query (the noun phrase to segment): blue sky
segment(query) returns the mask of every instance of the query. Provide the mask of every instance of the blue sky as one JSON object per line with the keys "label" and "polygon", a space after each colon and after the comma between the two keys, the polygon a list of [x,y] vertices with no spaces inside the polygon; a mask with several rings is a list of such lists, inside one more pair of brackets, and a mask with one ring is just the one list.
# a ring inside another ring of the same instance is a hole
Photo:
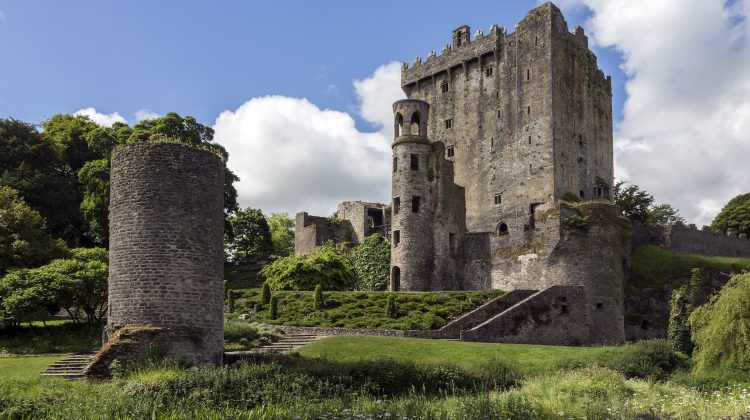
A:
{"label": "blue sky", "polygon": [[[149,109],[161,114],[170,111],[192,115],[210,125],[222,110],[233,109],[254,96],[277,95],[306,98],[321,107],[349,111],[356,107],[351,80],[368,76],[378,66],[393,61],[410,61],[450,41],[450,30],[462,24],[486,30],[494,23],[511,28],[537,3],[533,1],[479,1],[459,5],[455,2],[278,1],[274,2],[204,1],[96,1],[0,1],[0,56],[5,64],[0,67],[0,117],[12,117],[36,123],[58,113],[71,113],[89,106],[102,113],[118,112],[132,123],[136,110]],[[617,55],[598,50],[605,72],[619,73]],[[584,22],[584,13],[566,16],[570,25]],[[614,79],[622,86],[623,78],[617,74]],[[615,101],[619,105],[624,98],[621,93]]]}
{"label": "blue sky", "polygon": [[[400,97],[398,62],[410,61],[450,42],[451,30],[462,24],[487,31],[493,23],[512,29],[539,2],[535,0],[455,1],[286,1],[264,2],[216,1],[0,0],[0,118],[10,117],[37,123],[55,114],[81,112],[104,124],[121,119],[133,124],[139,116],[163,114],[170,111],[192,116],[216,129],[216,140],[230,151],[229,166],[242,177],[238,186],[240,205],[262,208],[266,213],[307,211],[329,215],[340,201],[356,199],[387,202],[390,195],[389,165],[392,118],[389,104]],[[583,25],[603,71],[613,77],[614,95],[615,176],[647,189],[660,202],[672,203],[691,222],[706,225],[732,196],[750,191],[750,85],[749,0],[558,0],[569,26]]]}

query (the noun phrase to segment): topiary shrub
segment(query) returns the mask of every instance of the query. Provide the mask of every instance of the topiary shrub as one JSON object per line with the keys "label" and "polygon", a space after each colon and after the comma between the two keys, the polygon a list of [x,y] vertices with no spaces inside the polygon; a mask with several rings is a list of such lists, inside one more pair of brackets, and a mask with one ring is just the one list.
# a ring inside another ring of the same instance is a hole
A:
{"label": "topiary shrub", "polygon": [[275,290],[313,291],[317,285],[321,285],[324,290],[349,290],[353,284],[355,277],[352,265],[347,256],[335,249],[331,242],[316,249],[314,253],[305,255],[291,256],[278,259],[261,270],[260,274]]}
{"label": "topiary shrub", "polygon": [[693,340],[695,347],[693,356],[696,363],[696,372],[707,372],[718,369],[725,369],[735,371],[750,372],[750,314],[750,273],[734,276],[708,303],[694,310],[689,319]]}
{"label": "topiary shrub", "polygon": [[370,236],[366,237],[360,245],[356,247],[352,254],[352,258],[353,266],[356,278],[354,285],[354,290],[371,290],[378,291],[386,289],[389,281],[390,260],[391,252],[390,243],[382,236],[376,233]]}
{"label": "topiary shrub", "polygon": [[389,294],[386,301],[385,311],[385,315],[390,318],[396,318],[397,316],[397,310],[396,306],[395,295],[393,294]]}
{"label": "topiary shrub", "polygon": [[227,298],[228,310],[230,313],[235,311],[235,295],[234,290],[228,288],[227,293]]}
{"label": "topiary shrub", "polygon": [[278,316],[278,297],[273,295],[270,301],[269,318],[272,319],[276,319]]}
{"label": "topiary shrub", "polygon": [[261,294],[261,304],[264,305],[270,303],[271,297],[271,293],[270,286],[267,281],[263,283]]}
{"label": "topiary shrub", "polygon": [[319,310],[323,308],[324,304],[324,297],[322,287],[321,285],[317,285],[314,292],[313,306],[315,310]]}

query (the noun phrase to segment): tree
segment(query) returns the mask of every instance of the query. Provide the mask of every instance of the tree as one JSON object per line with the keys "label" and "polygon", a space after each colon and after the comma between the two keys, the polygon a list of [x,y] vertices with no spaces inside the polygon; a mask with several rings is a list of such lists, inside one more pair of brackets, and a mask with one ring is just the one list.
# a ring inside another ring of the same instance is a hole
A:
{"label": "tree", "polygon": [[614,203],[621,211],[624,215],[632,220],[641,222],[645,224],[648,218],[650,206],[655,202],[653,196],[642,190],[636,185],[625,186],[626,181],[618,181],[614,187]]}
{"label": "tree", "polygon": [[93,243],[104,245],[108,245],[109,227],[108,223],[109,205],[110,169],[110,162],[108,158],[104,158],[86,162],[78,173],[78,181],[84,194],[80,206],[81,215],[86,226],[87,235]]}
{"label": "tree", "polygon": [[75,177],[71,173],[70,168],[55,142],[42,136],[33,125],[11,119],[0,119],[0,185],[14,188],[31,208],[40,213],[45,220],[44,229],[53,235],[67,240],[72,243],[75,230],[79,223],[78,206]]}
{"label": "tree", "polygon": [[36,267],[56,257],[65,256],[67,249],[62,241],[54,240],[44,229],[45,221],[39,213],[29,207],[21,198],[17,191],[8,187],[0,187],[0,277],[10,268]]}
{"label": "tree", "polygon": [[59,308],[56,304],[56,297],[50,283],[35,274],[33,269],[18,269],[0,278],[0,318],[6,326],[15,326],[24,321],[29,321],[37,319],[43,319],[55,313]]}
{"label": "tree", "polygon": [[291,255],[294,251],[294,220],[286,213],[272,213],[267,219],[271,235],[271,239],[273,244],[274,254],[280,256],[286,256]]}
{"label": "tree", "polygon": [[325,290],[349,290],[352,286],[355,279],[353,268],[347,256],[336,250],[331,242],[317,248],[314,253],[296,256],[283,257],[266,266],[261,270],[260,274],[275,290],[303,290],[312,291],[319,285]]}
{"label": "tree", "polygon": [[692,337],[695,344],[693,354],[697,370],[705,372],[722,368],[745,372],[750,371],[750,308],[750,273],[734,276],[708,303],[695,309],[689,318],[691,327]]}
{"label": "tree", "polygon": [[315,288],[314,294],[313,305],[313,306],[315,310],[319,310],[323,308],[324,304],[324,298],[322,286],[319,283]]}
{"label": "tree", "polygon": [[265,281],[262,286],[261,299],[261,305],[265,305],[269,303],[272,295],[271,292],[269,282]]}
{"label": "tree", "polygon": [[365,238],[361,244],[355,248],[352,254],[352,259],[356,280],[354,286],[355,290],[384,290],[387,288],[389,281],[390,261],[391,251],[390,243],[382,236],[376,233]]}
{"label": "tree", "polygon": [[750,235],[750,193],[746,193],[735,197],[726,204],[711,224],[712,229],[724,232],[743,233]]}
{"label": "tree", "polygon": [[685,219],[669,204],[660,204],[652,206],[649,210],[647,218],[647,225],[654,227],[667,227],[675,224],[676,223],[685,223]]}
{"label": "tree", "polygon": [[229,221],[232,228],[233,237],[228,242],[228,253],[233,261],[238,262],[253,262],[267,259],[273,251],[273,247],[270,230],[267,222],[261,210],[257,209],[248,208],[236,212],[230,216]]}

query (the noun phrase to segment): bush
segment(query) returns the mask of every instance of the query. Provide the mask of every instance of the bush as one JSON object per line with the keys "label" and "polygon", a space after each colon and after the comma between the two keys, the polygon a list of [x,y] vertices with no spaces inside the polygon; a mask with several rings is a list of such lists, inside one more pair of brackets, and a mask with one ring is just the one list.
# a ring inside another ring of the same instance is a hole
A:
{"label": "bush", "polygon": [[577,195],[571,192],[567,192],[563,195],[562,199],[563,201],[575,203],[580,202],[582,201],[580,197]]}
{"label": "bush", "polygon": [[269,316],[269,318],[273,320],[277,318],[278,314],[278,297],[273,295],[270,301]]}
{"label": "bush", "polygon": [[324,304],[324,298],[323,294],[322,287],[321,285],[317,285],[315,289],[314,296],[313,306],[315,310],[319,310],[323,308]]}
{"label": "bush", "polygon": [[271,292],[270,287],[267,281],[263,283],[261,295],[261,303],[262,305],[266,305],[270,303],[271,297]]}
{"label": "bush", "polygon": [[692,351],[693,345],[691,339],[690,327],[688,321],[690,306],[686,302],[686,292],[684,286],[673,291],[672,298],[670,302],[670,315],[668,329],[668,341],[671,347],[674,351],[678,351],[686,355],[690,355]]}
{"label": "bush", "polygon": [[385,313],[386,317],[392,318],[396,318],[397,316],[397,311],[395,299],[395,295],[391,294],[389,294],[387,298],[385,309]]}
{"label": "bush", "polygon": [[281,258],[266,266],[261,271],[261,276],[265,278],[267,282],[277,290],[314,290],[317,285],[321,285],[326,290],[349,290],[353,284],[355,278],[352,266],[348,258],[329,243],[318,248],[311,254],[292,256]]}
{"label": "bush", "polygon": [[608,368],[618,371],[629,378],[661,380],[667,379],[671,373],[687,366],[688,358],[680,353],[674,352],[666,340],[660,339],[641,341],[623,346],[618,354],[605,364]]}
{"label": "bush", "polygon": [[689,319],[691,327],[693,342],[695,343],[694,356],[697,372],[708,372],[717,368],[722,369],[750,372],[750,305],[750,273],[734,276],[707,304],[695,309]]}
{"label": "bush", "polygon": [[227,320],[224,324],[224,338],[229,348],[233,344],[237,345],[238,349],[247,349],[257,347],[265,342],[270,342],[279,338],[278,334],[271,331],[266,327],[260,324],[247,322],[238,320]]}
{"label": "bush", "polygon": [[586,230],[588,227],[588,223],[589,221],[587,216],[573,215],[566,218],[564,222],[566,228],[571,229]]}
{"label": "bush", "polygon": [[361,244],[353,251],[352,256],[353,266],[356,277],[354,288],[356,290],[371,290],[375,291],[384,290],[387,288],[389,281],[390,259],[391,251],[390,243],[382,236],[376,233],[365,238]]}
{"label": "bush", "polygon": [[228,311],[231,313],[235,311],[235,294],[234,290],[230,289],[228,290],[227,291],[227,299]]}

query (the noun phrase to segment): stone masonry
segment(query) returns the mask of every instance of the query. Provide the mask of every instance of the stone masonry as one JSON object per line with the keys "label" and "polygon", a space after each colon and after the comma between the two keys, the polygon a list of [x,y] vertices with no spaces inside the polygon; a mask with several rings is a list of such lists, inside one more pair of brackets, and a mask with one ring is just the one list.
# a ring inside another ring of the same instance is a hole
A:
{"label": "stone masonry", "polygon": [[[142,329],[168,334],[167,356],[190,365],[221,363],[223,354],[223,200],[224,170],[221,158],[209,151],[183,144],[139,142],[119,147],[112,153],[110,211],[110,247],[108,321],[105,333],[105,342],[122,328]],[[110,343],[102,352],[119,347]],[[110,360],[106,355],[100,355],[100,360]],[[154,343],[162,341],[152,337]]]}

